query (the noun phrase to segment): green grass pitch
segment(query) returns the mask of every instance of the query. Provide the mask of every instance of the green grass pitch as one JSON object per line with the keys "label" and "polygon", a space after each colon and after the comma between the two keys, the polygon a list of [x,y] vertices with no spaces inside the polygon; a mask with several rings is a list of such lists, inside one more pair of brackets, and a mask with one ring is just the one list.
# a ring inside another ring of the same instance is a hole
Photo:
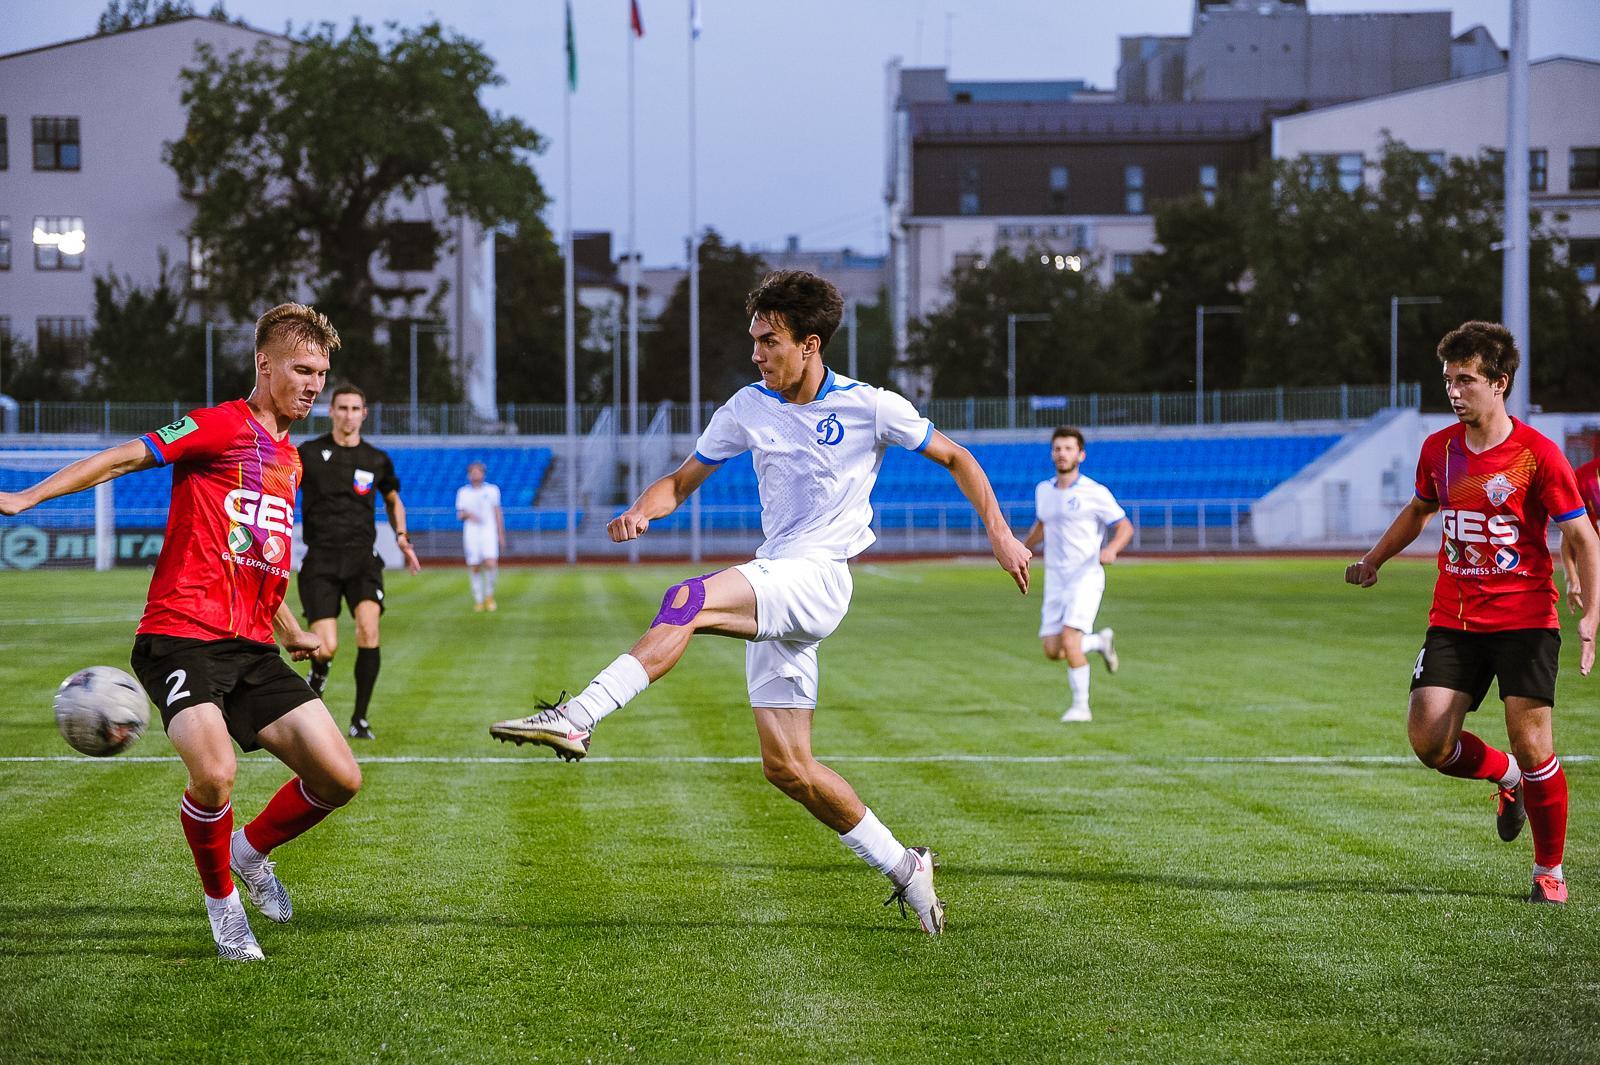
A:
{"label": "green grass pitch", "polygon": [[[517,569],[502,574],[498,615],[473,615],[463,570],[436,565],[419,577],[391,574],[373,743],[360,748],[367,784],[355,803],[275,855],[297,911],[287,927],[252,916],[268,962],[244,966],[217,961],[176,814],[183,776],[172,755],[158,724],[124,757],[103,761],[18,759],[68,755],[49,712],[52,689],[70,670],[97,663],[125,666],[146,577],[141,572],[0,574],[0,1061],[783,1061],[1321,1061],[1492,1062],[1600,1060],[1600,762],[1600,677],[1580,681],[1570,620],[1556,732],[1574,792],[1566,863],[1574,900],[1566,909],[1526,905],[1530,841],[1498,842],[1489,785],[1444,779],[1409,760],[1403,721],[1405,690],[1424,624],[1432,565],[1395,562],[1372,592],[1342,586],[1340,561],[1234,561],[1117,565],[1100,622],[1116,626],[1124,670],[1111,678],[1095,663],[1092,725],[1060,725],[1067,678],[1037,650],[1037,594],[1022,600],[992,564],[857,565],[853,612],[823,650],[823,698],[814,743],[903,841],[939,850],[949,927],[937,940],[881,904],[889,886],[760,776],[738,642],[702,637],[674,673],[600,728],[590,761],[567,766],[546,750],[495,745],[485,726],[589,677],[630,643],[682,568]],[[234,801],[239,821],[256,813],[287,774],[254,755],[242,761]],[[329,698],[341,723],[349,713],[353,643],[348,623]],[[1471,723],[1490,743],[1505,744],[1496,703]]]}

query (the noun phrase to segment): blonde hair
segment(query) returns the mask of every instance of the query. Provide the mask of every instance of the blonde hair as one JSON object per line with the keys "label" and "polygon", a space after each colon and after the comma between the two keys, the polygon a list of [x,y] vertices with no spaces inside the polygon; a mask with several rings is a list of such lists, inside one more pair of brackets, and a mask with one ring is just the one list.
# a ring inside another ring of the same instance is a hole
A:
{"label": "blonde hair", "polygon": [[272,339],[282,337],[295,346],[314,343],[330,355],[341,345],[339,334],[327,316],[306,305],[290,302],[273,307],[258,318],[255,329],[255,348],[261,352]]}

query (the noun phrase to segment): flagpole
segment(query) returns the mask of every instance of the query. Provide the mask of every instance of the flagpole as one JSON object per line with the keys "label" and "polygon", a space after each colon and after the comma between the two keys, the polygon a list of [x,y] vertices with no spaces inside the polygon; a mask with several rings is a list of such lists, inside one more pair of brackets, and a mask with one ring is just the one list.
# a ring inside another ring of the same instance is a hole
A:
{"label": "flagpole", "polygon": [[[631,19],[627,31],[628,44],[627,53],[627,186],[628,208],[628,350],[630,459],[629,464],[629,504],[637,499],[640,492],[639,401],[638,300],[638,280],[639,262],[637,244],[635,115],[635,29]],[[629,561],[639,561],[639,542],[635,539],[629,542]]]}
{"label": "flagpole", "polygon": [[[689,261],[690,430],[697,441],[701,431],[700,289],[699,242],[697,211],[696,78],[696,46],[699,33],[698,0],[689,0],[690,18],[688,50],[688,153],[689,159],[688,186],[690,239],[688,247]],[[702,530],[700,495],[696,492],[690,499],[691,535],[690,549],[692,561],[699,562],[702,554],[701,536]]]}
{"label": "flagpole", "polygon": [[569,0],[566,5],[568,59],[563,113],[564,183],[563,193],[565,241],[564,258],[564,323],[566,434],[566,461],[568,466],[566,478],[566,559],[569,565],[577,561],[577,493],[578,471],[577,450],[575,275],[572,194],[572,160],[573,154],[571,108],[575,67],[575,43],[571,4]]}

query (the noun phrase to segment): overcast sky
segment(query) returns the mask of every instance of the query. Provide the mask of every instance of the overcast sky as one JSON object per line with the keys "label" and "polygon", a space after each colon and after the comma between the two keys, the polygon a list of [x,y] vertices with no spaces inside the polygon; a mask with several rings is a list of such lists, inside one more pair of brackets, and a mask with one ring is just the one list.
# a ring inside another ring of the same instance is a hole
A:
{"label": "overcast sky", "polygon": [[[745,245],[776,246],[793,233],[808,247],[847,246],[876,253],[885,247],[883,206],[885,63],[896,55],[912,66],[949,64],[954,79],[1084,79],[1099,87],[1113,88],[1119,35],[1188,33],[1192,0],[702,0],[703,33],[698,47],[700,222]],[[413,25],[435,17],[485,45],[507,82],[489,94],[489,106],[521,116],[548,138],[550,148],[534,163],[552,199],[550,223],[561,228],[563,45],[561,0],[368,0],[228,0],[227,9],[259,28],[277,31],[327,19],[346,25],[353,17]],[[688,0],[639,0],[646,33],[635,45],[637,89],[637,230],[647,265],[681,262],[688,226]],[[581,83],[573,102],[574,224],[581,229],[611,229],[623,249],[627,231],[627,0],[574,0]],[[0,0],[0,54],[90,34],[104,0]],[[1600,59],[1600,0],[1532,0],[1531,56],[1565,54]],[[1481,23],[1506,46],[1510,0],[1311,0],[1312,12],[1451,10],[1455,34]],[[194,0],[203,12],[212,0]]]}

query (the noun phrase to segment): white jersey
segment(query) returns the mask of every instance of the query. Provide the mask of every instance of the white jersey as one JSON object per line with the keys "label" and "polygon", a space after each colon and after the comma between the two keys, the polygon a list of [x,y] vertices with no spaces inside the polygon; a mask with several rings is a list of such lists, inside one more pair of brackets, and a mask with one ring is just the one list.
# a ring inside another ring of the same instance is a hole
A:
{"label": "white jersey", "polygon": [[1045,562],[1047,574],[1069,575],[1089,567],[1100,567],[1099,556],[1106,528],[1126,518],[1126,514],[1106,487],[1083,474],[1080,470],[1073,482],[1064,488],[1057,488],[1055,477],[1041,482],[1035,489],[1035,512],[1045,531]]}
{"label": "white jersey", "polygon": [[714,466],[750,450],[758,482],[765,541],[755,555],[759,558],[851,559],[872,544],[870,495],[887,447],[894,445],[921,452],[932,438],[933,426],[903,396],[828,371],[814,401],[795,405],[758,383],[743,388],[716,411],[696,445],[695,458]]}
{"label": "white jersey", "polygon": [[501,505],[500,490],[496,485],[486,482],[478,486],[468,484],[458,488],[455,505],[457,513],[467,513],[466,528],[470,530],[486,528],[497,533],[498,527],[495,521],[495,509]]}

